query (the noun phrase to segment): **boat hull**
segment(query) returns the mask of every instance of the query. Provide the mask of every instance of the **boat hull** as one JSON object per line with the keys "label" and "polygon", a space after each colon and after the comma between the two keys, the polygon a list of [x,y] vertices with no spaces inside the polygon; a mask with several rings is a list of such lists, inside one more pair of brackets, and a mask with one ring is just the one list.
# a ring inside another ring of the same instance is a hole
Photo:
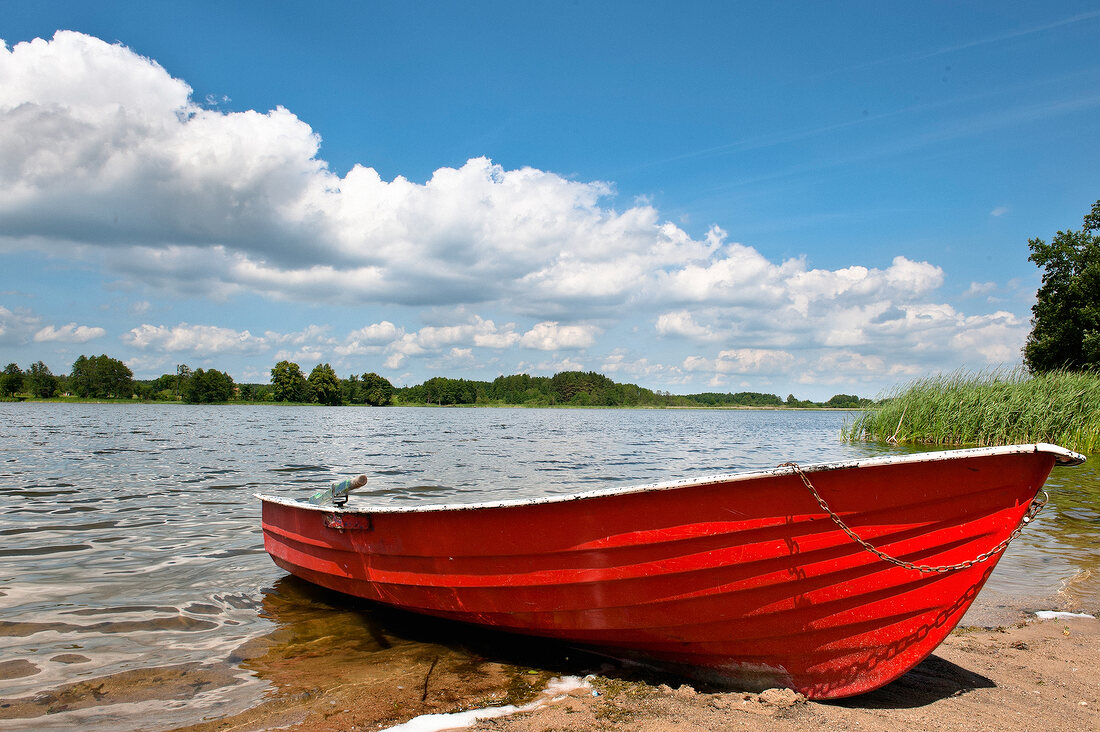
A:
{"label": "boat hull", "polygon": [[[930,654],[957,624],[992,572],[1001,552],[967,568],[926,573],[887,562],[855,543],[821,508],[794,470],[786,469],[522,503],[449,506],[412,510],[319,507],[263,496],[264,546],[278,566],[317,585],[416,612],[600,648],[615,654],[644,658],[696,677],[749,689],[786,686],[818,700],[868,692],[898,677]],[[899,458],[805,468],[805,473],[821,496],[857,535],[898,559],[922,565],[950,565],[970,560],[996,547],[1017,529],[1056,461],[1073,453],[1041,449],[952,451],[949,459]]]}

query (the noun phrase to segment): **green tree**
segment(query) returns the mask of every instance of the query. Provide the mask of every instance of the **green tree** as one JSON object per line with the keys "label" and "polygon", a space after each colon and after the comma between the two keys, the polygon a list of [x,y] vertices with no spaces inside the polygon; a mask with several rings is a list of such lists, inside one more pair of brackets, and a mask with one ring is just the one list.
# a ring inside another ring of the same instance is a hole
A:
{"label": "green tree", "polygon": [[[178,398],[177,388],[181,385],[181,378],[178,370],[176,373],[164,374],[150,382],[149,389],[152,398],[163,401],[172,401]],[[187,371],[188,379],[190,376],[190,370],[188,367]]]}
{"label": "green tree", "polygon": [[312,391],[313,400],[325,405],[336,406],[341,404],[341,394],[340,381],[331,365],[327,363],[322,363],[314,367],[308,378]]}
{"label": "green tree", "polygon": [[866,400],[861,400],[861,398],[855,395],[838,394],[831,397],[824,405],[831,408],[857,408],[863,405]]}
{"label": "green tree", "polygon": [[133,393],[133,372],[121,361],[104,355],[89,357],[82,355],[73,363],[69,386],[73,393],[86,398],[129,398]]}
{"label": "green tree", "polygon": [[69,385],[73,394],[82,397],[89,397],[98,386],[98,377],[95,371],[96,363],[94,357],[90,358],[82,354],[74,363],[70,372]]}
{"label": "green tree", "polygon": [[362,375],[360,385],[360,392],[363,398],[363,403],[373,406],[385,406],[391,403],[394,393],[394,387],[387,379],[373,372],[369,372]]}
{"label": "green tree", "polygon": [[445,377],[433,377],[422,384],[425,394],[425,401],[429,403],[444,404],[474,404],[477,400],[478,386],[484,382],[469,381],[464,379],[453,379]]}
{"label": "green tree", "polygon": [[578,405],[608,405],[615,402],[615,383],[609,378],[596,372],[565,371],[555,374],[551,379],[552,395],[558,403],[570,403]]}
{"label": "green tree", "polygon": [[175,396],[178,398],[184,394],[193,372],[186,364],[179,364],[176,368],[175,381],[174,379]]}
{"label": "green tree", "polygon": [[24,371],[14,362],[8,364],[0,375],[0,395],[7,397],[12,397],[17,392],[22,391],[24,382]]}
{"label": "green tree", "polygon": [[1100,367],[1100,234],[1100,199],[1084,218],[1084,225],[1080,231],[1059,231],[1049,244],[1040,239],[1030,239],[1029,244],[1032,253],[1028,258],[1043,269],[1042,282],[1033,309],[1032,328],[1024,349],[1024,362],[1030,372],[1039,373],[1058,369],[1081,370]]}
{"label": "green tree", "polygon": [[789,394],[784,403],[786,407],[796,408],[800,408],[809,406],[813,406],[811,402],[809,402],[797,399],[793,394]]}
{"label": "green tree", "polygon": [[237,385],[238,398],[243,401],[254,401],[258,402],[267,401],[272,401],[272,386],[266,385],[248,383]]}
{"label": "green tree", "polygon": [[687,395],[686,399],[701,404],[709,406],[738,406],[767,407],[780,406],[784,403],[778,395],[753,392],[723,393],[708,392],[704,393]]}
{"label": "green tree", "polygon": [[363,404],[363,398],[361,388],[361,383],[358,375],[352,374],[346,379],[340,379],[340,389],[342,402],[346,404]]}
{"label": "green tree", "polygon": [[534,377],[528,374],[516,374],[507,376],[503,375],[496,378],[489,387],[488,394],[490,399],[510,404],[549,404],[551,399],[551,380],[547,377]]}
{"label": "green tree", "polygon": [[221,403],[229,401],[233,395],[235,390],[233,379],[227,374],[214,369],[204,370],[200,368],[192,372],[185,386],[184,399],[190,403]]}
{"label": "green tree", "polygon": [[298,364],[284,360],[278,363],[271,371],[271,381],[275,401],[285,401],[302,402],[309,401],[310,384],[302,373]]}
{"label": "green tree", "polygon": [[32,396],[39,398],[51,398],[58,392],[58,379],[41,360],[32,364],[27,372],[26,385]]}

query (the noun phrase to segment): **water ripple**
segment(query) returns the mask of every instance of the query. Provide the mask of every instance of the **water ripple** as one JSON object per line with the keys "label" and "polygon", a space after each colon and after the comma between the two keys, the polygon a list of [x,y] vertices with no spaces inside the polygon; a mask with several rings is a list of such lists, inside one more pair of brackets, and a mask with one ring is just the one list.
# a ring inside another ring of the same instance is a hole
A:
{"label": "water ripple", "polygon": [[[53,693],[64,683],[165,667],[232,665],[235,649],[274,627],[261,606],[284,574],[263,552],[256,491],[302,497],[338,479],[363,473],[371,477],[363,498],[373,503],[462,502],[518,498],[770,467],[791,459],[805,463],[861,457],[896,450],[841,442],[838,434],[846,414],[827,412],[341,408],[148,405],[4,404],[0,404],[0,538],[0,655],[11,668],[4,695],[11,698]],[[1096,593],[1085,584],[1068,580],[1080,569],[1079,553],[1098,550],[1089,543],[1098,525],[1096,472],[1086,473],[1085,487],[1069,472],[1055,471],[1053,504],[1011,550],[989,584],[1008,588],[1066,583],[1067,591]],[[118,712],[109,726],[118,729],[149,726],[149,719],[167,719],[179,705],[167,697],[143,702],[141,714]],[[217,696],[224,712],[255,699],[255,687],[233,682]]]}

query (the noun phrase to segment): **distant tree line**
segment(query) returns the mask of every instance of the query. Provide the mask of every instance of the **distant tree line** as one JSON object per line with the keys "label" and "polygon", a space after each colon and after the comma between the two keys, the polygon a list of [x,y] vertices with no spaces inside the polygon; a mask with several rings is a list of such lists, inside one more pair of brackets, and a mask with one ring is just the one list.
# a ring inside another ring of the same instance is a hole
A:
{"label": "distant tree line", "polygon": [[70,394],[85,398],[130,398],[134,395],[135,384],[131,370],[121,361],[104,355],[90,356],[81,355],[74,363],[68,375],[55,375],[43,361],[34,362],[25,372],[17,363],[9,363],[0,374],[0,397],[11,398],[21,394],[33,398],[50,398],[63,394]]}
{"label": "distant tree line", "polygon": [[871,400],[851,395],[839,394],[824,402],[800,400],[789,394],[785,402],[778,395],[751,392],[674,395],[667,392],[655,391],[633,384],[622,384],[596,372],[565,371],[548,378],[521,374],[497,377],[493,382],[435,377],[419,385],[395,389],[394,403],[407,405],[434,404],[438,405],[493,404],[535,406],[696,407],[861,408],[871,405]]}
{"label": "distant tree line", "polygon": [[0,398],[23,398],[46,399],[63,396],[98,399],[139,399],[145,401],[173,401],[193,403],[223,403],[233,401],[314,403],[327,405],[358,404],[380,406],[392,403],[394,388],[386,378],[372,372],[340,379],[328,363],[317,365],[308,376],[304,376],[298,364],[281,360],[271,371],[272,376],[270,384],[236,384],[229,374],[215,369],[192,369],[184,364],[178,365],[175,371],[150,380],[135,380],[131,370],[121,361],[105,355],[95,356],[81,355],[74,363],[69,374],[56,375],[40,360],[24,371],[17,363],[9,363],[0,373]]}
{"label": "distant tree line", "polygon": [[135,380],[130,369],[121,361],[105,356],[79,356],[68,375],[56,375],[40,360],[24,371],[12,362],[0,374],[0,396],[9,398],[19,395],[37,399],[69,394],[85,398],[126,399],[135,398],[147,401],[175,401],[192,403],[271,402],[330,405],[478,405],[653,407],[860,408],[870,406],[871,400],[839,393],[825,402],[802,401],[789,394],[785,401],[777,395],[751,392],[676,395],[616,381],[598,372],[564,371],[549,377],[516,374],[485,381],[436,377],[414,386],[395,388],[387,379],[372,371],[340,378],[329,363],[317,364],[307,376],[298,364],[283,359],[272,368],[269,384],[236,384],[229,374],[215,369],[193,369],[182,363],[174,371],[149,380]]}
{"label": "distant tree line", "polygon": [[691,396],[697,403],[708,406],[740,406],[763,407],[780,407],[785,403],[776,395],[751,392],[725,393],[708,393],[695,394]]}
{"label": "distant tree line", "polygon": [[33,398],[51,398],[61,393],[68,393],[87,398],[131,398],[134,392],[133,373],[123,362],[105,355],[89,357],[82,355],[74,363],[69,375],[56,375],[41,361],[34,362],[25,372],[15,363],[9,363],[0,374],[0,396],[10,398],[20,394]]}
{"label": "distant tree line", "polygon": [[0,396],[11,398],[17,393],[25,393],[36,398],[49,398],[58,392],[59,380],[42,361],[37,361],[30,366],[28,370],[24,372],[16,363],[9,363],[0,374]]}
{"label": "distant tree line", "polygon": [[386,379],[372,371],[358,375],[353,374],[345,379],[339,378],[330,364],[325,363],[315,366],[308,376],[304,375],[298,364],[284,360],[279,362],[271,370],[270,400],[265,392],[263,399],[280,402],[315,403],[326,405],[356,405],[383,406],[391,404],[395,387]]}
{"label": "distant tree line", "polygon": [[469,404],[496,404],[538,406],[568,405],[573,406],[669,406],[669,397],[633,384],[620,384],[597,372],[566,371],[547,377],[519,374],[498,377],[493,382],[439,377],[432,378],[419,385],[397,389],[394,398],[397,404],[429,404],[446,405]]}

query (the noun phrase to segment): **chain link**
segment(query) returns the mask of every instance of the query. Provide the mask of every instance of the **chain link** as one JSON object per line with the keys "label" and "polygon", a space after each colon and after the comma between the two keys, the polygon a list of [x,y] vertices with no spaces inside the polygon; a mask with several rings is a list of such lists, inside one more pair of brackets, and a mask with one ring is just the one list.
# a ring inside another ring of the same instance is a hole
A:
{"label": "chain link", "polygon": [[945,573],[966,569],[983,562],[1004,551],[1011,542],[1021,534],[1024,528],[1044,507],[1049,499],[1047,492],[1042,490],[1042,498],[1035,497],[1022,521],[1010,535],[991,549],[969,560],[950,565],[920,565],[891,556],[860,537],[836,514],[817,491],[799,465],[793,462],[786,462],[777,467],[791,467],[820,506],[847,535],[864,549],[885,561],[904,568],[926,573]]}

